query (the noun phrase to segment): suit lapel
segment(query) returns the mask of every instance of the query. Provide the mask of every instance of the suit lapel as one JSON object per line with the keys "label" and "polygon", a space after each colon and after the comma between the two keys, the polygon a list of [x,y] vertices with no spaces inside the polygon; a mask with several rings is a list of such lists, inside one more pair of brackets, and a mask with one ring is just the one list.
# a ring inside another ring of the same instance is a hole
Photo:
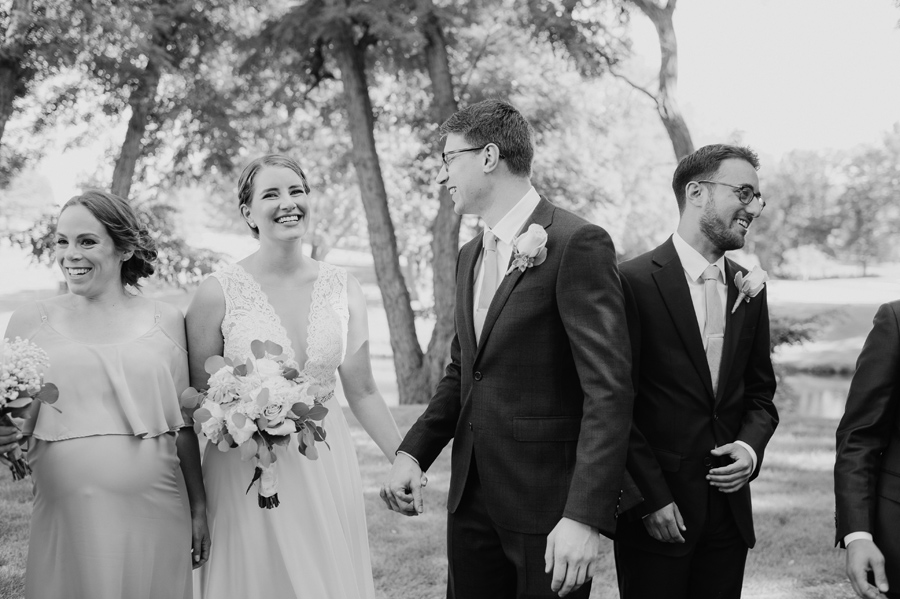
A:
{"label": "suit lapel", "polygon": [[700,331],[695,316],[694,308],[683,267],[670,236],[670,238],[655,250],[652,259],[660,268],[652,273],[653,277],[669,313],[671,319],[686,349],[690,359],[701,378],[710,397],[714,397],[712,381]]}
{"label": "suit lapel", "polygon": [[461,285],[462,297],[458,304],[457,309],[462,311],[463,330],[459,332],[461,341],[474,351],[476,344],[476,339],[474,329],[474,318],[473,313],[475,276],[477,264],[480,260],[483,234],[480,234],[464,247],[460,257],[460,266],[462,278]]}
{"label": "suit lapel", "polygon": [[723,352],[719,374],[719,381],[716,398],[716,402],[721,400],[729,377],[734,355],[737,349],[737,340],[739,339],[746,311],[744,301],[733,314],[731,308],[737,300],[738,292],[737,287],[733,283],[735,275],[738,271],[733,262],[726,258],[725,262],[726,270],[725,280],[727,288],[726,315],[725,333],[723,345]]}
{"label": "suit lapel", "polygon": [[[508,275],[503,276],[486,315],[475,358],[477,362],[489,337],[495,323],[515,286],[523,276],[527,276],[527,273],[517,269]],[[525,230],[533,223],[539,224],[546,229],[551,225],[554,208],[552,204],[542,197],[537,206],[520,231]],[[548,252],[553,250],[548,247]]]}

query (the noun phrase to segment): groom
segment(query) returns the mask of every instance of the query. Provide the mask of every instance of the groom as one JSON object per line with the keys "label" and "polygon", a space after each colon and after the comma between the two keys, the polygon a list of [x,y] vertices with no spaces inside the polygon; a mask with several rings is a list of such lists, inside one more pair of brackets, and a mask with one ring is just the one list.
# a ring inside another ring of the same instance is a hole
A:
{"label": "groom", "polygon": [[746,277],[748,272],[725,256],[726,251],[743,248],[745,235],[765,205],[759,190],[758,159],[751,149],[725,145],[709,145],[680,160],[672,180],[681,217],[676,233],[659,247],[621,265],[632,344],[635,381],[634,425],[627,467],[646,501],[618,521],[615,549],[621,599],[736,599],[740,596],[747,549],[755,543],[748,482],[758,475],[766,445],[779,421],[773,400],[776,383],[770,358],[767,300],[761,276],[750,275],[746,301],[738,300],[737,272]]}
{"label": "groom", "polygon": [[623,476],[632,404],[628,334],[614,247],[606,231],[542,199],[530,184],[533,128],[511,104],[489,99],[459,111],[441,126],[447,141],[438,181],[450,191],[457,214],[477,214],[485,221],[485,230],[460,250],[457,271],[456,332],[451,348],[451,361],[429,405],[403,441],[382,495],[392,510],[414,514],[423,510],[419,480],[449,441],[453,440],[447,539],[449,564],[448,597],[461,599],[531,597],[589,597],[591,577],[597,574],[601,534],[612,535]]}

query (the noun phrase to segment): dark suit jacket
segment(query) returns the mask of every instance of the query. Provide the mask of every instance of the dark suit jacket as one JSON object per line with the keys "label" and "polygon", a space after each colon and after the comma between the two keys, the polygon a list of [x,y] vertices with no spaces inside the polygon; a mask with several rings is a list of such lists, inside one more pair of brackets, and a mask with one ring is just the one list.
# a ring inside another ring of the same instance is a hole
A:
{"label": "dark suit jacket", "polygon": [[617,501],[622,482],[632,410],[629,343],[614,247],[606,231],[542,199],[528,222],[542,225],[548,234],[546,262],[522,272],[516,270],[502,279],[486,316],[480,342],[476,345],[473,321],[475,267],[481,253],[482,234],[461,248],[457,270],[456,334],[451,346],[451,361],[427,409],[406,436],[399,449],[413,455],[426,470],[449,441],[453,439],[448,511],[456,511],[464,490],[474,452],[489,514],[499,526],[520,533],[547,534],[563,515],[612,535]]}
{"label": "dark suit jacket", "polygon": [[837,543],[843,545],[843,538],[849,533],[862,531],[872,533],[876,543],[885,555],[888,579],[893,591],[900,585],[900,300],[881,306],[874,319],[874,326],[863,347],[851,385],[844,414],[836,433],[837,447],[835,470],[836,522]]}
{"label": "dark suit jacket", "polygon": [[[711,461],[710,450],[741,439],[757,452],[757,468],[752,477],[757,477],[766,445],[779,421],[773,400],[776,384],[769,351],[769,322],[765,289],[749,302],[742,302],[732,315],[731,309],[738,296],[733,280],[737,271],[748,272],[726,257],[725,279],[728,283],[724,345],[717,393],[713,393],[712,380],[682,263],[671,238],[656,249],[620,265],[625,291],[633,353],[635,389],[634,423],[628,457],[628,470],[646,500],[627,518],[620,518],[615,540],[659,554],[685,555],[696,541],[706,519],[709,484],[706,479]],[[655,541],[645,530],[641,517],[675,501],[687,527],[684,545]],[[749,484],[728,496],[737,527],[748,546],[755,545]]]}

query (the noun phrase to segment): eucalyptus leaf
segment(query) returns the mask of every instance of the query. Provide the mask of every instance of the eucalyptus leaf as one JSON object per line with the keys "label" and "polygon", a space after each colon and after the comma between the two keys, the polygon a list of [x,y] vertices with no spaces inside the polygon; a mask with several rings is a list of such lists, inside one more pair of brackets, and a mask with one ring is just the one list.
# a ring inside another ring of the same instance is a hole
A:
{"label": "eucalyptus leaf", "polygon": [[247,371],[247,374],[251,374],[254,370],[254,365],[253,361],[249,358],[248,358],[245,363]]}
{"label": "eucalyptus leaf", "polygon": [[233,374],[236,376],[245,376],[248,374],[248,370],[246,364],[237,364],[233,369]]}
{"label": "eucalyptus leaf", "polygon": [[226,432],[225,432],[223,436],[224,440],[227,442],[229,447],[236,447],[237,445],[234,441],[234,439],[230,433]]}
{"label": "eucalyptus leaf", "polygon": [[300,375],[299,371],[295,368],[287,368],[283,370],[282,376],[287,380],[294,380]]}
{"label": "eucalyptus leaf", "polygon": [[265,345],[262,341],[258,340],[253,340],[251,343],[251,351],[254,357],[258,359],[261,359],[265,357],[266,351]]}
{"label": "eucalyptus leaf", "polygon": [[268,421],[265,417],[261,416],[257,418],[256,422],[257,426],[261,431],[267,428],[268,428]]}
{"label": "eucalyptus leaf", "polygon": [[267,341],[264,343],[265,351],[269,354],[276,357],[282,355],[284,350],[281,346],[271,341]]}
{"label": "eucalyptus leaf", "polygon": [[52,383],[45,383],[42,387],[35,397],[35,398],[48,405],[56,402],[59,397],[59,391],[57,386]]}
{"label": "eucalyptus leaf", "polygon": [[6,405],[7,408],[12,409],[16,409],[23,408],[31,404],[33,400],[31,396],[22,396],[18,398],[10,401]]}
{"label": "eucalyptus leaf", "polygon": [[237,428],[243,428],[248,418],[244,414],[239,412],[235,412],[232,416],[232,421]]}
{"label": "eucalyptus leaf", "polygon": [[259,392],[257,396],[256,401],[257,405],[261,407],[265,407],[267,405],[269,397],[269,392],[268,388],[263,387]]}
{"label": "eucalyptus leaf", "polygon": [[320,404],[317,404],[311,408],[307,416],[309,419],[319,421],[324,419],[328,412],[327,408]]}
{"label": "eucalyptus leaf", "polygon": [[204,364],[204,368],[207,373],[211,375],[216,373],[222,368],[227,366],[226,362],[222,356],[215,355],[208,358]]}
{"label": "eucalyptus leaf", "polygon": [[202,423],[212,418],[211,412],[206,408],[199,408],[194,412],[193,417],[195,422]]}
{"label": "eucalyptus leaf", "polygon": [[315,446],[311,446],[307,448],[307,450],[304,456],[311,460],[317,460],[319,456],[318,451]]}
{"label": "eucalyptus leaf", "polygon": [[188,387],[181,395],[181,403],[184,408],[191,409],[198,406],[204,395],[192,387]]}
{"label": "eucalyptus leaf", "polygon": [[305,419],[310,411],[310,406],[303,402],[298,402],[293,404],[291,408],[291,412],[301,419]]}
{"label": "eucalyptus leaf", "polygon": [[222,452],[226,452],[230,449],[230,445],[227,440],[223,438],[217,445],[218,450]]}

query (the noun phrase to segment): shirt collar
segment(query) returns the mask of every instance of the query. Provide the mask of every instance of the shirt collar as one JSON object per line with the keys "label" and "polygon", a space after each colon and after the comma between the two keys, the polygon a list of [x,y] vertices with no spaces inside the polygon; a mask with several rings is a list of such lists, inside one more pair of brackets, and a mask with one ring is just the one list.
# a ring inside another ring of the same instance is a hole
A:
{"label": "shirt collar", "polygon": [[[690,281],[696,281],[700,279],[704,271],[709,265],[706,258],[684,240],[677,231],[673,235],[673,244],[684,269]],[[725,259],[723,254],[714,264],[719,267],[719,282],[724,284],[725,274]]]}
{"label": "shirt collar", "polygon": [[495,227],[488,229],[495,235],[499,241],[504,243],[508,246],[512,245],[513,240],[519,233],[540,202],[540,196],[532,186],[528,191],[511,210],[502,217]]}

